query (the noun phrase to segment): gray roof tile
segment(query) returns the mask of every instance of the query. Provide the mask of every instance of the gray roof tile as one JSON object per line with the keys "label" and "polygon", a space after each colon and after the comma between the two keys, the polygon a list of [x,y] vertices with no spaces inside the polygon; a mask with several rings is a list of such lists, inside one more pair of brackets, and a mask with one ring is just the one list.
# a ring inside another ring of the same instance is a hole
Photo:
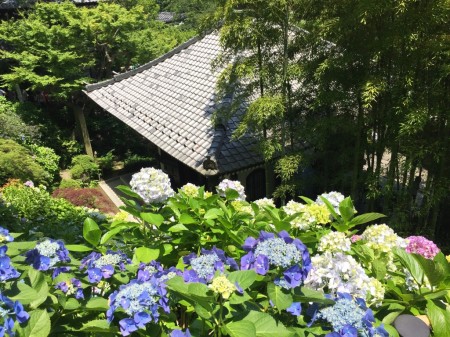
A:
{"label": "gray roof tile", "polygon": [[[236,128],[238,121],[232,119],[226,126],[226,133],[215,130],[210,120],[215,107],[221,103],[214,100],[216,80],[220,70],[212,71],[211,63],[219,54],[221,50],[218,34],[213,33],[200,38],[195,38],[191,40],[158,59],[129,72],[121,74],[110,80],[87,86],[85,93],[100,106],[139,132],[164,151],[204,175],[230,172],[261,163],[263,159],[252,150],[254,141],[247,137],[238,141],[230,142],[232,131]],[[213,153],[218,165],[218,171],[213,172],[204,170],[202,164],[209,152]]]}

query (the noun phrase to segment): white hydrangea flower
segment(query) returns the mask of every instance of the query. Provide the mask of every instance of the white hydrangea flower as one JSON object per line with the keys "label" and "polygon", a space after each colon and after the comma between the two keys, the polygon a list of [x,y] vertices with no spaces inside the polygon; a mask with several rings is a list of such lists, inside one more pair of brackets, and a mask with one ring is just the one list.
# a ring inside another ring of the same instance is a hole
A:
{"label": "white hydrangea flower", "polygon": [[266,207],[268,206],[272,207],[276,207],[274,203],[273,199],[269,198],[263,198],[261,199],[255,200],[254,203],[260,208]]}
{"label": "white hydrangea flower", "polygon": [[190,183],[188,183],[186,184],[179,189],[185,194],[190,197],[196,197],[198,196],[199,186],[195,186],[197,185]]}
{"label": "white hydrangea flower", "polygon": [[351,247],[351,239],[347,238],[345,234],[340,232],[331,232],[321,237],[319,242],[318,249],[319,251],[323,252],[327,251],[332,253],[339,252],[345,252],[350,251]]}
{"label": "white hydrangea flower", "polygon": [[371,248],[376,251],[387,253],[390,253],[394,247],[399,247],[404,248],[408,245],[408,241],[402,238],[395,233],[392,228],[391,228],[385,224],[376,224],[366,228],[366,230],[361,234],[361,239],[366,241],[367,246]]}
{"label": "white hydrangea flower", "polygon": [[297,228],[304,231],[308,230],[317,226],[326,224],[330,222],[330,213],[326,207],[326,206],[313,203],[309,205],[305,205],[291,200],[287,204],[283,209],[287,215],[292,215],[296,213],[302,213],[291,221],[292,228]]}
{"label": "white hydrangea flower", "polygon": [[312,262],[312,267],[304,284],[316,290],[326,291],[328,293],[335,293],[339,292],[346,293],[350,293],[357,297],[368,300],[372,299],[373,302],[379,302],[384,295],[384,291],[380,287],[373,279],[366,274],[363,268],[353,257],[340,252],[333,254],[328,251],[321,255],[316,255],[311,258]]}
{"label": "white hydrangea flower", "polygon": [[131,180],[130,185],[133,191],[139,195],[146,203],[161,203],[165,201],[170,197],[174,195],[174,191],[171,187],[170,180],[167,174],[158,169],[152,168],[142,168],[139,172],[133,175]]}
{"label": "white hydrangea flower", "polygon": [[232,189],[238,192],[239,196],[236,200],[244,200],[246,199],[245,190],[243,186],[239,181],[235,181],[227,179],[225,179],[221,181],[217,187],[218,194],[223,197],[227,196],[226,195],[226,190],[231,189]]}
{"label": "white hydrangea flower", "polygon": [[320,197],[327,199],[334,208],[337,214],[340,214],[339,209],[339,205],[345,198],[345,196],[339,192],[333,191],[328,193],[324,193],[317,197],[316,201],[315,202],[320,205],[324,205],[325,204],[321,198]]}

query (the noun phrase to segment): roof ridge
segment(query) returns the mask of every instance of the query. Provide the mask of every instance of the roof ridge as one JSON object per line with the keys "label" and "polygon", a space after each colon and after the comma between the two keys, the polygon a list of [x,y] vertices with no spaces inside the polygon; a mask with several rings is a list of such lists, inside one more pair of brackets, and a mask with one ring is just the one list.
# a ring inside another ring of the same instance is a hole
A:
{"label": "roof ridge", "polygon": [[113,78],[99,82],[91,84],[85,85],[85,91],[89,92],[93,91],[99,88],[104,87],[128,78],[132,76],[142,72],[166,60],[176,54],[187,48],[197,42],[201,40],[214,31],[210,30],[200,35],[198,35],[192,38],[163,55],[158,58],[151,61],[147,63],[129,71],[115,75]]}

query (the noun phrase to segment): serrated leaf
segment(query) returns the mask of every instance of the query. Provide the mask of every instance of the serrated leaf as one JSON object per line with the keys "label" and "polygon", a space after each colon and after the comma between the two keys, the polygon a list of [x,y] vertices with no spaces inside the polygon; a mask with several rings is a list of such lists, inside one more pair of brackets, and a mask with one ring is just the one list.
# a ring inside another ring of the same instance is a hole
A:
{"label": "serrated leaf", "polygon": [[366,214],[362,214],[355,217],[349,222],[349,228],[351,228],[355,226],[367,223],[383,217],[387,217],[383,214],[379,213],[364,213]]}
{"label": "serrated leaf", "polygon": [[267,292],[270,299],[273,303],[278,309],[279,310],[284,310],[288,308],[292,305],[293,301],[292,295],[282,288],[270,282],[267,286]]}
{"label": "serrated leaf", "polygon": [[156,260],[159,256],[160,252],[159,249],[153,249],[145,247],[140,247],[135,249],[135,253],[136,259],[140,262],[148,263],[153,260]]}
{"label": "serrated leaf", "polygon": [[145,212],[140,213],[140,215],[143,220],[158,227],[164,222],[164,218],[162,215],[155,213]]}
{"label": "serrated leaf", "polygon": [[443,307],[439,306],[436,302],[431,300],[427,300],[427,315],[430,320],[433,331],[433,337],[448,337],[448,333],[450,325],[450,311]]}
{"label": "serrated leaf", "polygon": [[46,310],[35,310],[30,312],[29,311],[30,317],[25,326],[19,326],[18,331],[20,336],[27,337],[46,337],[50,334],[51,325],[50,318]]}
{"label": "serrated leaf", "polygon": [[96,310],[105,310],[109,309],[109,307],[108,300],[104,298],[100,297],[93,297],[86,303],[86,307],[87,309]]}
{"label": "serrated leaf", "polygon": [[188,231],[189,229],[187,227],[180,223],[181,224],[177,224],[172,226],[167,230],[170,232],[176,233],[179,232],[184,231]]}
{"label": "serrated leaf", "polygon": [[408,253],[404,250],[399,248],[394,248],[394,253],[398,258],[401,264],[409,271],[416,282],[421,286],[423,285],[424,281],[424,272],[421,266],[417,260],[415,259],[413,255]]}
{"label": "serrated leaf", "polygon": [[289,331],[280,321],[279,325],[270,314],[255,311],[251,311],[244,319],[246,321],[250,321],[255,325],[256,333],[256,337],[290,337],[294,335],[294,332]]}
{"label": "serrated leaf", "polygon": [[212,208],[207,211],[204,216],[205,219],[216,219],[218,217],[223,215],[224,214],[222,210],[217,208]]}
{"label": "serrated leaf", "polygon": [[230,273],[227,277],[229,281],[233,283],[237,282],[238,285],[244,290],[248,288],[255,282],[256,278],[256,272],[253,270],[246,270],[242,271],[235,271]]}
{"label": "serrated leaf", "polygon": [[93,332],[111,332],[111,328],[114,328],[105,320],[94,320],[83,324],[83,327],[78,331]]}
{"label": "serrated leaf", "polygon": [[196,223],[196,220],[188,214],[184,213],[180,215],[179,222],[182,224],[191,224]]}
{"label": "serrated leaf", "polygon": [[95,247],[99,244],[102,232],[101,231],[99,227],[95,221],[89,218],[86,218],[84,222],[83,229],[83,236],[87,242],[91,244]]}
{"label": "serrated leaf", "polygon": [[253,322],[242,320],[243,321],[231,322],[225,325],[224,329],[227,334],[232,337],[256,337],[256,328]]}

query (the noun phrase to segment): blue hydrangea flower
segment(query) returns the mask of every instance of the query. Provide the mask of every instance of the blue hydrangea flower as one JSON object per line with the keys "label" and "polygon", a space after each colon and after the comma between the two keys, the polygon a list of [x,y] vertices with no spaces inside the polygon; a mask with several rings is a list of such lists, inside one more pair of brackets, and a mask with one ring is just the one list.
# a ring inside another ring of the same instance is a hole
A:
{"label": "blue hydrangea flower", "polygon": [[317,319],[322,319],[330,323],[334,331],[326,335],[326,337],[357,337],[359,332],[363,335],[369,337],[389,337],[389,335],[382,325],[376,328],[372,325],[375,321],[372,310],[367,308],[365,301],[363,299],[359,298],[354,299],[350,294],[342,293],[338,293],[334,305],[321,309],[313,319],[314,322]]}
{"label": "blue hydrangea flower", "polygon": [[202,249],[200,255],[198,256],[194,253],[188,255],[183,258],[183,262],[192,268],[184,271],[183,276],[185,282],[196,282],[207,283],[212,280],[216,271],[219,271],[223,273],[226,265],[237,270],[238,266],[234,259],[227,257],[226,256],[223,250],[214,247],[210,250]]}
{"label": "blue hydrangea flower", "polygon": [[159,262],[155,261],[151,261],[149,264],[141,263],[138,269],[137,279],[140,281],[149,281],[153,277],[157,278],[160,282],[164,282],[176,276],[181,276],[182,272],[174,267],[170,267],[169,269],[164,269]]}
{"label": "blue hydrangea flower", "polygon": [[125,271],[125,264],[131,263],[131,261],[125,254],[120,251],[116,252],[108,250],[105,255],[95,252],[90,253],[90,254],[81,260],[80,270],[86,268],[88,276],[89,282],[94,283],[99,283],[103,279],[108,279],[114,274],[116,265],[121,271]]}
{"label": "blue hydrangea flower", "polygon": [[185,329],[187,330],[184,332],[181,330],[173,330],[170,334],[169,336],[172,337],[191,337],[191,335],[189,329]]}
{"label": "blue hydrangea flower", "polygon": [[53,268],[57,263],[62,262],[70,262],[69,253],[61,240],[47,239],[38,243],[37,243],[36,247],[26,253],[26,263],[31,264],[34,268],[38,270],[45,271]]}
{"label": "blue hydrangea flower", "polygon": [[15,239],[10,235],[8,230],[2,227],[0,227],[0,243],[5,242],[11,242]]}
{"label": "blue hydrangea flower", "polygon": [[249,236],[244,242],[243,249],[248,253],[241,258],[241,269],[244,270],[254,269],[259,275],[265,275],[272,266],[283,272],[283,275],[275,279],[275,284],[288,289],[299,286],[306,278],[311,268],[311,262],[309,253],[307,247],[298,239],[292,239],[286,231],[282,231],[277,235],[263,231],[261,231],[258,239]]}
{"label": "blue hydrangea flower", "polygon": [[20,274],[10,263],[10,258],[6,255],[7,247],[8,246],[4,246],[0,247],[0,281],[2,282],[6,281],[10,279],[16,278],[20,276]]}
{"label": "blue hydrangea flower", "polygon": [[294,302],[290,307],[285,310],[290,313],[294,316],[300,316],[302,308],[301,307],[301,303],[299,302]]}
{"label": "blue hydrangea flower", "polygon": [[18,301],[13,302],[12,300],[5,296],[0,292],[0,316],[3,320],[3,326],[0,326],[0,336],[4,336],[5,332],[11,336],[14,336],[13,327],[14,329],[14,321],[13,317],[15,316],[16,320],[20,323],[24,323],[28,320],[30,316],[24,309],[22,304]]}
{"label": "blue hydrangea flower", "polygon": [[123,336],[127,336],[133,332],[141,328],[145,328],[146,324],[153,321],[157,322],[160,316],[159,309],[163,309],[168,314],[170,311],[167,292],[164,280],[153,276],[146,280],[134,279],[127,284],[122,286],[109,296],[110,307],[106,313],[107,319],[110,323],[113,320],[115,311],[120,308],[129,316],[119,321],[120,331]]}
{"label": "blue hydrangea flower", "polygon": [[84,299],[84,297],[82,285],[81,281],[75,278],[71,278],[73,279],[61,282],[59,282],[55,287],[55,288],[60,290],[67,295],[74,295],[76,299]]}

